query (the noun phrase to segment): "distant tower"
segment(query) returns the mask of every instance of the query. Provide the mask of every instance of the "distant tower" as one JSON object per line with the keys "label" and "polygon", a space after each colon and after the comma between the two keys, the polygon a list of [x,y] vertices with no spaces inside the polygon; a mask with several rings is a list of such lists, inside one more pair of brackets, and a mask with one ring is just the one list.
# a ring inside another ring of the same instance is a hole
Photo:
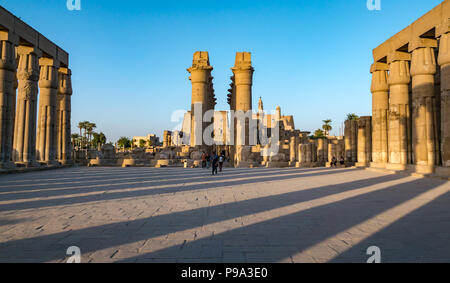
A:
{"label": "distant tower", "polygon": [[262,112],[264,110],[263,106],[262,97],[260,97],[258,103],[258,112]]}

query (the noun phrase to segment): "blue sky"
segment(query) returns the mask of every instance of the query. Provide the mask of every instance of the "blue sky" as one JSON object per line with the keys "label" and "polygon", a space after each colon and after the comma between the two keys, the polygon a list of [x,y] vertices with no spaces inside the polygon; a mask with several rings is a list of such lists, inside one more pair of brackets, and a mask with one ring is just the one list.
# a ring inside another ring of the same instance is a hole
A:
{"label": "blue sky", "polygon": [[193,53],[198,50],[209,52],[213,70],[215,92],[218,99],[217,110],[229,110],[226,96],[236,51],[251,51],[254,68],[253,104],[256,109],[258,97],[263,96],[265,109],[271,110],[280,104],[283,114],[294,115],[297,129],[312,131],[320,127],[324,119],[332,118],[333,132],[337,134],[346,114],[371,115],[370,75],[369,70],[372,60],[371,50],[443,1],[439,0],[381,0],[382,11],[369,11],[364,0],[240,0],[228,1],[166,0],[162,1],[140,0],[81,0],[82,11],[69,11],[66,7],[67,0],[0,0],[0,4],[70,53],[70,67],[73,73],[72,131],[77,132],[76,126],[79,121],[88,120],[96,123],[99,131],[105,132],[109,141],[115,141],[121,136],[145,135],[154,132],[161,136],[163,130],[173,128],[177,123],[169,121],[174,110],[189,109],[191,89],[186,69],[191,65]]}

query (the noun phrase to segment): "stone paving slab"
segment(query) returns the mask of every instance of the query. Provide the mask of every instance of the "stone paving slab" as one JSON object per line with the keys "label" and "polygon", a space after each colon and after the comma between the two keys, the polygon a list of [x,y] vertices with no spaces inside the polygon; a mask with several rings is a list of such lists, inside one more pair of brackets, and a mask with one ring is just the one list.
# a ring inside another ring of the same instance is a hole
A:
{"label": "stone paving slab", "polygon": [[0,262],[64,262],[68,259],[67,248],[74,246],[81,248],[81,262],[337,262],[367,262],[367,249],[372,245],[380,248],[382,262],[450,262],[450,247],[447,242],[450,231],[450,185],[448,181],[422,178],[349,168],[340,169],[318,168],[283,168],[226,169],[221,175],[211,176],[209,170],[176,168],[130,168],[75,167],[56,170],[0,176]]}

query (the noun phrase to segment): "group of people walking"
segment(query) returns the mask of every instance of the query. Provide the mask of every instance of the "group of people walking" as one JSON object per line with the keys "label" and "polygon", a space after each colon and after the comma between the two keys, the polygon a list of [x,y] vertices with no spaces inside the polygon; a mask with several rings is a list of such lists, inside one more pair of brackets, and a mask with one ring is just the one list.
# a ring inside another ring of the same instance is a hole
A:
{"label": "group of people walking", "polygon": [[225,155],[223,151],[220,155],[218,155],[214,152],[210,155],[204,152],[202,152],[202,157],[201,155],[202,161],[202,167],[203,169],[207,169],[212,168],[212,175],[217,175],[218,173],[218,168],[220,173],[221,171],[222,173],[223,165],[223,164],[225,160]]}

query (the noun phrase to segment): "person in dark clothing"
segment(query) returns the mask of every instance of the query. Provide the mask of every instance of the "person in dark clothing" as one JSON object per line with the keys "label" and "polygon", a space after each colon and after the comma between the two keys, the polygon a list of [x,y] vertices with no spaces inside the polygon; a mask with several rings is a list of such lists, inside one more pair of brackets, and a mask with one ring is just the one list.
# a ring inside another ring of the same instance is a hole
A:
{"label": "person in dark clothing", "polygon": [[212,169],[212,175],[218,174],[217,170],[219,158],[215,152],[214,151],[211,157]]}
{"label": "person in dark clothing", "polygon": [[331,169],[334,165],[337,169],[337,161],[336,157],[333,156],[332,160],[331,161]]}
{"label": "person in dark clothing", "polygon": [[343,157],[341,156],[340,160],[340,164],[342,167],[345,163],[345,161]]}
{"label": "person in dark clothing", "polygon": [[206,156],[205,152],[202,152],[201,158],[202,160],[202,168],[205,169],[206,165]]}

